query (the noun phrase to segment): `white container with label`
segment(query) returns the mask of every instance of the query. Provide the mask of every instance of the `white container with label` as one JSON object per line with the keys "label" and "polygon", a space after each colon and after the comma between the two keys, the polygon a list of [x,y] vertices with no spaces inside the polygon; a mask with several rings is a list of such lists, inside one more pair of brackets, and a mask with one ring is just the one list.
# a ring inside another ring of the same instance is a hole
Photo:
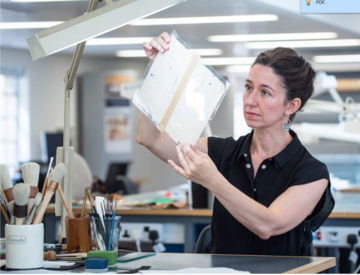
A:
{"label": "white container with label", "polygon": [[6,260],[6,267],[12,269],[37,269],[43,267],[43,261],[44,229],[43,224],[29,225],[10,225],[6,224],[5,227]]}

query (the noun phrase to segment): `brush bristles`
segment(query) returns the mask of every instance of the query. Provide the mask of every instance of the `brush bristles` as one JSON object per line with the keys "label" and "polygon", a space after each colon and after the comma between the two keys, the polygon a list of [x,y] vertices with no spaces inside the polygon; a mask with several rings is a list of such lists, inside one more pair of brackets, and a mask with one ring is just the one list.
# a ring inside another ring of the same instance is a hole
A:
{"label": "brush bristles", "polygon": [[115,193],[113,194],[112,195],[114,200],[115,200],[119,201],[123,199],[124,198],[120,195],[116,193]]}
{"label": "brush bristles", "polygon": [[39,205],[41,201],[43,196],[42,197],[42,193],[38,192],[40,193],[37,193],[36,197],[35,195],[34,205],[37,206]]}
{"label": "brush bristles", "polygon": [[61,183],[60,182],[66,171],[65,165],[63,163],[59,163],[59,164],[55,166],[54,170],[50,173],[48,183],[52,182],[53,181],[57,183]]}
{"label": "brush bristles", "polygon": [[23,177],[25,183],[31,186],[38,186],[39,177],[40,169],[40,165],[36,163],[32,162],[28,162],[30,163],[26,163],[21,166],[21,169]]}
{"label": "brush bristles", "polygon": [[13,193],[14,199],[14,203],[19,206],[22,206],[27,205],[30,193],[30,186],[26,184],[22,183],[20,183],[15,185],[12,191]]}
{"label": "brush bristles", "polygon": [[1,186],[3,190],[6,190],[13,187],[9,172],[7,166],[3,164],[0,164],[0,178]]}

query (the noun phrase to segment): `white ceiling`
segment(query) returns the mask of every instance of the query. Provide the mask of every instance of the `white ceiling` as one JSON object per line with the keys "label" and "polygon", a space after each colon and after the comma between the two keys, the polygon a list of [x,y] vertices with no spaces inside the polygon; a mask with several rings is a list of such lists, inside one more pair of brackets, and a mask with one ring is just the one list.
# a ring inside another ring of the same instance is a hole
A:
{"label": "white ceiling", "polygon": [[[238,34],[286,33],[297,32],[325,32],[332,31],[338,33],[339,39],[360,38],[360,16],[356,14],[348,14],[344,15],[336,14],[308,15],[300,14],[300,0],[277,1],[273,0],[188,0],[188,1],[156,14],[150,17],[176,17],[209,16],[255,14],[275,14],[279,16],[279,21],[269,22],[239,23],[208,24],[156,26],[126,26],[106,34],[101,37],[156,36],[164,31],[171,32],[174,28],[191,48],[220,48],[224,50],[223,57],[236,56],[254,56],[263,50],[246,50],[241,42],[212,43],[207,41],[208,35]],[[36,3],[18,3],[7,0],[1,0],[1,22],[40,21],[65,21],[82,14],[87,10],[88,1],[79,1]],[[1,30],[1,47],[27,49],[26,39],[41,29],[31,29],[27,30]],[[342,54],[360,54],[360,47],[337,47],[335,48],[302,48],[297,50],[308,59],[315,55]],[[126,49],[141,49],[141,45],[122,45],[120,46],[86,46],[84,54],[86,55],[115,57],[115,50]],[[67,49],[66,52],[72,53],[74,49]]]}

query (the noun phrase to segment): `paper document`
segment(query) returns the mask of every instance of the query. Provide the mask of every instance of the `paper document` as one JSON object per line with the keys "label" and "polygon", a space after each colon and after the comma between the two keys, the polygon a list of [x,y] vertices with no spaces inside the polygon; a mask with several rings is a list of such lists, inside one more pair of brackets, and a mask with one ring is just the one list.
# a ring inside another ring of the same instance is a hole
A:
{"label": "paper document", "polygon": [[[178,40],[177,35],[172,34],[170,45],[170,49],[163,54],[159,53],[150,68],[140,89],[136,92],[133,102],[142,112],[150,118],[157,127],[161,130],[160,125],[164,126],[164,131],[176,142],[183,140],[190,143],[196,143],[206,125],[213,117],[226,94],[229,84],[215,70],[208,66],[203,65],[200,61],[196,60],[196,54],[187,48]],[[180,97],[177,101],[173,99]]]}

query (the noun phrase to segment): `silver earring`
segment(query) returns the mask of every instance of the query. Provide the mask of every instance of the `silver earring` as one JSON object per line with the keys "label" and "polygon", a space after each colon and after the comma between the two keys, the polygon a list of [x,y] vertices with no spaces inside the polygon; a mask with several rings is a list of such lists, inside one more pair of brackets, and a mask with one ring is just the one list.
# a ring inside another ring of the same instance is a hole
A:
{"label": "silver earring", "polygon": [[290,118],[287,123],[284,123],[284,131],[289,131],[291,123],[291,122]]}

